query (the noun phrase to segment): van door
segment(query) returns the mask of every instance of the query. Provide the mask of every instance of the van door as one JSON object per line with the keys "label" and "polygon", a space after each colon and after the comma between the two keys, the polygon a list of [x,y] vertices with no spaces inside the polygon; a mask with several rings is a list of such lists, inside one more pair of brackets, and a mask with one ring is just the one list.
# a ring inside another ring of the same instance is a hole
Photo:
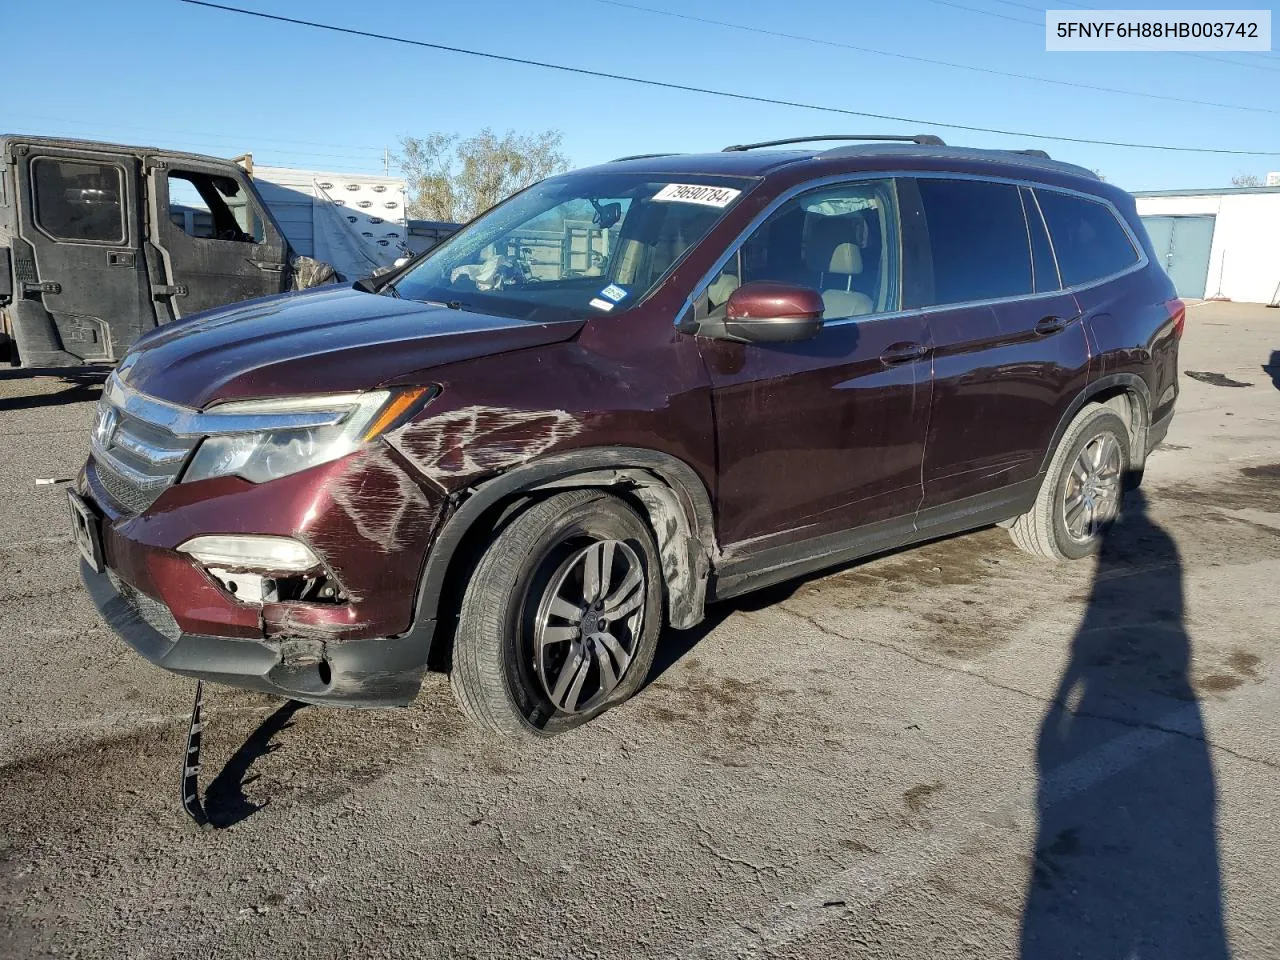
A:
{"label": "van door", "polygon": [[120,357],[132,342],[156,324],[140,244],[140,161],[132,155],[95,150],[16,144],[10,148],[15,161],[20,238],[29,244],[34,267],[19,272],[24,288],[14,296],[31,304],[15,316],[15,322],[31,328],[15,330],[26,365],[111,361]]}
{"label": "van door", "polygon": [[222,305],[284,291],[287,278],[287,243],[242,170],[225,165],[185,158],[147,158],[152,230],[151,241],[156,246],[164,276],[152,278],[155,297],[166,306],[170,320]]}
{"label": "van door", "polygon": [[933,350],[934,387],[924,462],[925,496],[920,523],[940,520],[926,511],[952,509],[957,502],[1035,479],[1060,417],[1088,380],[1090,350],[1074,296],[1062,289],[1043,223],[1031,192],[1009,183],[943,176],[914,179],[927,241],[919,245],[928,260],[916,265],[915,306],[924,307]]}

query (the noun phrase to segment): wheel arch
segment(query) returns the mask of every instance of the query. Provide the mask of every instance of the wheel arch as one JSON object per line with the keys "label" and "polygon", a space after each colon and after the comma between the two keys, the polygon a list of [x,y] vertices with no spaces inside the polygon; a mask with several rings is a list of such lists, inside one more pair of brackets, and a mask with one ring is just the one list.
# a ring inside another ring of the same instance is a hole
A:
{"label": "wheel arch", "polygon": [[[507,471],[472,488],[445,519],[427,555],[420,578],[415,618],[437,620],[438,640],[451,637],[450,625],[444,622],[460,597],[466,576],[494,532],[533,498],[568,489],[593,488],[615,492],[631,503],[645,519],[655,537],[661,560],[667,617],[670,625],[684,630],[703,620],[709,574],[719,552],[715,544],[711,498],[703,481],[689,465],[675,456],[650,449],[610,447],[577,450],[549,456]],[[432,660],[440,665],[443,661],[448,643],[436,645]]]}
{"label": "wheel arch", "polygon": [[1113,408],[1129,427],[1130,441],[1130,471],[1140,473],[1143,468],[1147,451],[1147,438],[1150,425],[1150,391],[1145,381],[1135,373],[1117,373],[1102,377],[1090,383],[1075,398],[1061,417],[1051,441],[1046,449],[1040,470],[1042,474],[1047,471],[1054,454],[1071,424],[1085,408],[1091,405],[1107,406]]}

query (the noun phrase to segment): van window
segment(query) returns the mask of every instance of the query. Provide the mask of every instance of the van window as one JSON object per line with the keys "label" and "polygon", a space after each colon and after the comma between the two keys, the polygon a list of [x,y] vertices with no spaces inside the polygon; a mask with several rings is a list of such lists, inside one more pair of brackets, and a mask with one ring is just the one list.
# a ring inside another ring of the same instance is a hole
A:
{"label": "van window", "polygon": [[897,204],[891,181],[862,181],[823,188],[802,194],[782,205],[756,229],[706,290],[705,312],[720,309],[737,286],[754,281],[774,281],[811,287],[823,295],[825,319],[837,319],[896,311],[899,305],[898,232]]}
{"label": "van window", "polygon": [[1068,286],[1089,282],[1121,272],[1139,261],[1139,254],[1109,206],[1099,202],[1050,190],[1036,189],[1036,194],[1049,229],[1064,284]]}
{"label": "van window", "polygon": [[930,305],[942,305],[1026,295],[1033,291],[1031,255],[1027,227],[1016,185],[971,180],[918,178],[917,182],[925,218],[932,263],[934,290]]}
{"label": "van window", "polygon": [[201,172],[174,170],[168,174],[169,216],[174,225],[192,237],[244,243],[262,242],[264,234],[261,221],[240,183],[231,176],[216,176]]}
{"label": "van window", "polygon": [[123,243],[126,238],[123,204],[123,174],[118,166],[78,160],[38,157],[31,163],[35,197],[35,218],[38,225],[57,240],[90,242]]}

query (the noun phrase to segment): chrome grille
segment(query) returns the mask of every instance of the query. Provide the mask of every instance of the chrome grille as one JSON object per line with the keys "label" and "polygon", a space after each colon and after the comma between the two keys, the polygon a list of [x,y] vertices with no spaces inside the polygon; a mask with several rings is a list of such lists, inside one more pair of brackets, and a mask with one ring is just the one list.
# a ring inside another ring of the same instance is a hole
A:
{"label": "chrome grille", "polygon": [[90,469],[102,488],[121,511],[128,515],[137,515],[149,508],[162,493],[164,488],[155,488],[149,489],[138,487],[127,478],[116,473],[109,467],[95,460],[91,461]]}
{"label": "chrome grille", "polygon": [[[135,515],[149,508],[177,478],[186,460],[199,441],[198,437],[176,435],[163,423],[129,411],[123,401],[125,392],[113,374],[99,404],[93,429],[91,466],[102,488],[125,513]],[[164,414],[172,409],[154,404]]]}

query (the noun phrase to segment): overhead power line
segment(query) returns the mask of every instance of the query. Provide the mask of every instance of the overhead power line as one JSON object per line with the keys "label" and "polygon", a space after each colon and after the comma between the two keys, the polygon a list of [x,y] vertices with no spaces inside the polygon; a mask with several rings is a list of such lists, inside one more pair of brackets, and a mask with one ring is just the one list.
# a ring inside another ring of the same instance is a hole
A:
{"label": "overhead power line", "polygon": [[[255,159],[255,167],[287,167],[337,173],[383,174],[383,160],[381,156],[363,163],[355,160],[340,160],[318,159],[312,154],[298,154],[270,147],[259,149],[255,146],[252,152]],[[89,143],[129,143],[130,139],[99,131],[83,131],[69,132],[56,127],[15,124],[4,130],[9,134],[34,138],[54,137],[85,141]],[[216,147],[209,147],[184,138],[157,145],[166,150],[175,150],[225,158],[244,151],[222,150]]]}
{"label": "overhead power line", "polygon": [[188,4],[266,20],[407,45],[568,73],[743,101],[908,124],[1047,141],[1187,153],[1257,156],[1280,156],[1280,150],[1247,150],[1138,143],[1033,133],[868,112],[783,99],[759,96],[606,72],[411,39],[268,13],[200,0],[180,0]]}
{"label": "overhead power line", "polygon": [[[371,146],[363,147],[358,145],[296,140],[260,136],[254,133],[253,138],[254,144],[267,143],[340,148],[344,154],[323,154],[310,151],[300,151],[317,156],[337,157],[342,156],[349,157],[358,156],[349,151],[376,152],[380,157],[384,148]],[[138,131],[150,134],[157,133],[198,138],[202,140],[220,140],[233,141],[243,146],[244,139],[241,135],[220,134],[191,130],[157,127],[150,125],[135,125],[112,123],[112,129]],[[46,121],[67,125],[96,126],[92,121],[35,114],[18,113],[10,115],[27,120]]]}
{"label": "overhead power line", "polygon": [[1145,98],[1168,102],[1278,115],[1280,110],[1178,97],[1010,72],[973,65],[941,60],[847,43],[842,41],[791,33],[645,6],[620,0],[593,0],[600,4],[773,37],[849,50],[907,61],[951,68],[995,76],[1105,93]]}

